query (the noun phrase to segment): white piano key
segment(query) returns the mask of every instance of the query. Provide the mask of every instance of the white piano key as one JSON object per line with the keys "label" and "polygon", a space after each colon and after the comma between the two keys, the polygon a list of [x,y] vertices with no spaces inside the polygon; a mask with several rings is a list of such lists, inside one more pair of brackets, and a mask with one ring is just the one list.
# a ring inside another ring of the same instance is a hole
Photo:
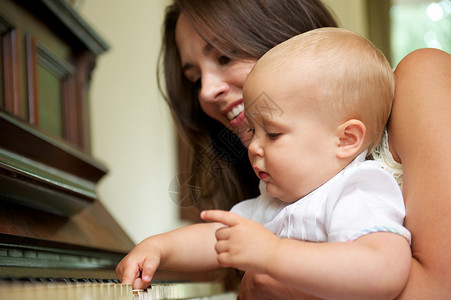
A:
{"label": "white piano key", "polygon": [[[132,290],[132,285],[127,285],[112,283],[95,283],[91,282],[71,283],[26,283],[14,282],[6,284],[0,284],[0,300],[102,300],[150,300],[165,299],[169,300],[178,299],[210,299],[209,296],[224,293],[224,287],[222,283],[156,283],[146,290]],[[220,298],[214,298],[219,300]]]}

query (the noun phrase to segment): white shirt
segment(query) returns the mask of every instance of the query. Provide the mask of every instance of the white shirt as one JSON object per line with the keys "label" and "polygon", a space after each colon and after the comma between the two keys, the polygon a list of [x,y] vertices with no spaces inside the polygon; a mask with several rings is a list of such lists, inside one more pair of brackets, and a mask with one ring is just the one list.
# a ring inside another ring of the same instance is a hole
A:
{"label": "white shirt", "polygon": [[260,181],[260,196],[254,199],[246,200],[235,205],[231,211],[244,217],[258,222],[280,237],[316,242],[333,242],[354,240],[368,233],[381,231],[398,233],[410,240],[410,232],[402,226],[405,215],[405,209],[401,191],[394,178],[374,161],[365,160],[365,153],[362,153],[350,164],[330,180],[304,197],[293,203],[285,203],[269,195],[266,191],[266,185]]}

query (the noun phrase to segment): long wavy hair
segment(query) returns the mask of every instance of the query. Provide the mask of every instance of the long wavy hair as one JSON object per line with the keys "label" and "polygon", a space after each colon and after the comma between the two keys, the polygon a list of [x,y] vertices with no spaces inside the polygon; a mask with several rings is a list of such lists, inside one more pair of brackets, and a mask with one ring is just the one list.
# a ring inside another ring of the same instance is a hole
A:
{"label": "long wavy hair", "polygon": [[159,88],[169,106],[179,133],[189,150],[188,159],[191,180],[189,183],[195,204],[202,209],[210,208],[229,209],[238,202],[258,195],[258,179],[255,175],[248,160],[247,151],[236,135],[219,122],[207,116],[199,106],[199,87],[184,77],[175,38],[175,30],[177,21],[181,13],[189,19],[200,36],[219,51],[232,59],[259,58],[274,46],[298,34],[320,27],[337,27],[336,22],[326,7],[317,0],[176,0],[167,8],[163,28],[163,38],[158,70]]}

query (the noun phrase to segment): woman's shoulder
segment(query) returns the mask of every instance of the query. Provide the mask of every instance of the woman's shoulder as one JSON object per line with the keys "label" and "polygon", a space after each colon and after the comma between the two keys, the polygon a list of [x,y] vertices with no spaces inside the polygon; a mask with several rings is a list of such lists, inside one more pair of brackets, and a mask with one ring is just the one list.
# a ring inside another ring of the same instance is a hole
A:
{"label": "woman's shoulder", "polygon": [[396,161],[404,163],[406,158],[412,154],[419,154],[419,151],[411,151],[420,144],[428,141],[424,140],[431,136],[424,134],[424,129],[428,128],[430,133],[432,130],[444,133],[436,138],[441,138],[444,134],[448,135],[451,130],[443,127],[444,122],[443,117],[448,118],[447,113],[450,109],[451,79],[451,55],[441,50],[429,48],[415,50],[401,60],[395,70],[396,84],[395,97],[388,126],[390,149]]}
{"label": "woman's shoulder", "polygon": [[442,50],[434,48],[422,48],[413,51],[408,54],[400,61],[399,65],[410,64],[418,62],[435,61],[441,61],[445,60],[450,59],[450,54]]}
{"label": "woman's shoulder", "polygon": [[[439,76],[446,73],[451,75],[451,55],[444,51],[432,48],[423,48],[414,51],[405,56],[396,67],[395,72],[397,75],[397,80],[403,80],[406,78],[419,77],[423,77],[427,75]],[[400,73],[403,77],[398,77]]]}

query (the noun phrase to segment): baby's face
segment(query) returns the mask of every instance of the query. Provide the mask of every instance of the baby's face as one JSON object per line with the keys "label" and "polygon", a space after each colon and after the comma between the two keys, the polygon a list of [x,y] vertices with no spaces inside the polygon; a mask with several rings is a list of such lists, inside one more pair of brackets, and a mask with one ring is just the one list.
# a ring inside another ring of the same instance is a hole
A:
{"label": "baby's face", "polygon": [[319,95],[315,91],[315,82],[307,77],[300,74],[294,78],[290,76],[284,76],[277,71],[258,69],[252,71],[245,84],[244,91],[244,101],[245,113],[250,125],[253,136],[248,149],[249,158],[256,174],[266,184],[266,188],[269,194],[278,198],[285,202],[293,202],[309,193],[321,185],[337,173],[335,147],[338,142],[332,122],[326,121],[314,98]]}

